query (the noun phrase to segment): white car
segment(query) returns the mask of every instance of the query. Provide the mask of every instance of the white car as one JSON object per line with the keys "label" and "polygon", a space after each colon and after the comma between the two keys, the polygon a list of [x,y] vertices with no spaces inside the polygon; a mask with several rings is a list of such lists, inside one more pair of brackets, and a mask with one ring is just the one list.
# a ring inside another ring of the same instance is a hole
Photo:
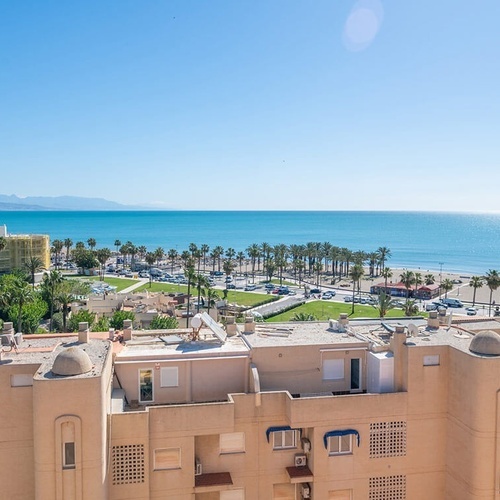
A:
{"label": "white car", "polygon": [[477,311],[475,307],[467,307],[466,310],[467,315],[468,315],[472,316],[477,315]]}

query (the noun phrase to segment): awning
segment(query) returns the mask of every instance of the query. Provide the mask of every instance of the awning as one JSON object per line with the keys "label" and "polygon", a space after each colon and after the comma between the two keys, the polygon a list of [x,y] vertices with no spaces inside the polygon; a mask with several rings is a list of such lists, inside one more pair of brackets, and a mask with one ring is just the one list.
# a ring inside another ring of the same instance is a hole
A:
{"label": "awning", "polygon": [[293,430],[297,431],[301,434],[302,429],[293,429],[289,426],[276,426],[274,427],[270,427],[266,430],[266,434],[267,442],[269,443],[270,438],[270,434],[274,432],[278,432],[282,431]]}
{"label": "awning", "polygon": [[327,441],[329,437],[338,436],[343,436],[352,434],[357,436],[357,442],[358,448],[360,445],[360,436],[358,431],[353,429],[346,429],[344,430],[335,430],[325,433],[323,438],[324,442],[325,449],[327,449]]}

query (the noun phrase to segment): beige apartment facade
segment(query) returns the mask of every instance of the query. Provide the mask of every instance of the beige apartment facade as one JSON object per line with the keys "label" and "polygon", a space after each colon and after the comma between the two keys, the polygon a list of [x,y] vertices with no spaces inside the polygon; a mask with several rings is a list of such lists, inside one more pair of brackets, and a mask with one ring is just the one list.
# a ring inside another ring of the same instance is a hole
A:
{"label": "beige apartment facade", "polygon": [[17,268],[22,269],[27,261],[32,257],[36,257],[40,259],[45,269],[49,269],[50,265],[50,239],[48,235],[23,234],[9,234],[5,225],[0,226],[0,237],[5,238],[6,247],[0,251],[0,273],[7,273]]}
{"label": "beige apartment facade", "polygon": [[[205,316],[191,329],[155,334],[124,329],[123,335],[90,335],[83,324],[79,336],[25,336],[16,348],[4,347],[0,364],[0,388],[3,402],[0,408],[0,479],[6,498],[38,499],[161,499],[220,500],[250,499],[463,500],[500,498],[500,400],[500,323],[487,319],[449,323],[433,314],[429,321],[402,322],[398,325],[370,321],[348,322],[345,318],[327,323],[309,323],[228,325],[227,333]],[[4,335],[13,333],[6,324]]]}

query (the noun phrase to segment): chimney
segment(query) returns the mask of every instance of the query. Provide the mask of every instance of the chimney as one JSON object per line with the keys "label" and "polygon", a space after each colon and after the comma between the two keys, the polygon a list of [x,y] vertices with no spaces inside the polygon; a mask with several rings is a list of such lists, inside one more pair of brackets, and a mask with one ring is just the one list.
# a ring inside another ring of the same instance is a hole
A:
{"label": "chimney", "polygon": [[244,329],[244,333],[255,333],[255,326],[256,328],[254,317],[252,316],[246,316],[245,319]]}
{"label": "chimney", "polygon": [[234,316],[227,316],[226,319],[226,332],[228,336],[232,336],[236,335],[238,331]]}
{"label": "chimney", "polygon": [[431,311],[430,310],[428,319],[427,324],[428,329],[439,329],[439,324],[440,324],[437,311]]}
{"label": "chimney", "polygon": [[349,320],[348,315],[347,313],[340,313],[338,323],[338,328],[339,332],[345,332],[349,324]]}
{"label": "chimney", "polygon": [[405,327],[401,325],[397,325],[394,334],[391,339],[390,344],[391,349],[394,355],[394,388],[396,392],[404,391],[406,388],[406,373],[407,351],[405,347],[406,339],[406,334]]}
{"label": "chimney", "polygon": [[124,320],[123,325],[123,341],[127,341],[132,339],[132,320]]}
{"label": "chimney", "polygon": [[89,331],[88,322],[79,322],[78,341],[82,343],[89,343]]}

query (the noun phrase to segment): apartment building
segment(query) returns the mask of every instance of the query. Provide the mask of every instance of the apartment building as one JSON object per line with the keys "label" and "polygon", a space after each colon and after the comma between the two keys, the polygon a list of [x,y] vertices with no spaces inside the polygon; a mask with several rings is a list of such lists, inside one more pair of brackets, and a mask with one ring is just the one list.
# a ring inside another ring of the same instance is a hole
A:
{"label": "apartment building", "polygon": [[10,324],[5,324],[0,369],[0,484],[6,499],[110,499],[234,500],[238,499],[433,500],[500,499],[500,323],[490,319],[453,321],[432,311],[429,321],[348,321],[346,315],[328,323],[255,324],[250,318],[244,325],[228,324],[225,330],[207,316],[195,316],[191,328],[157,333],[133,331],[128,323],[123,333],[90,334],[83,323],[78,336],[15,336]]}
{"label": "apartment building", "polygon": [[32,257],[38,257],[41,261],[45,269],[49,269],[50,265],[50,240],[48,235],[41,235],[29,234],[23,235],[17,234],[9,234],[5,225],[0,226],[0,237],[5,238],[6,247],[0,251],[0,273],[7,273],[17,268],[24,268],[25,263]]}

